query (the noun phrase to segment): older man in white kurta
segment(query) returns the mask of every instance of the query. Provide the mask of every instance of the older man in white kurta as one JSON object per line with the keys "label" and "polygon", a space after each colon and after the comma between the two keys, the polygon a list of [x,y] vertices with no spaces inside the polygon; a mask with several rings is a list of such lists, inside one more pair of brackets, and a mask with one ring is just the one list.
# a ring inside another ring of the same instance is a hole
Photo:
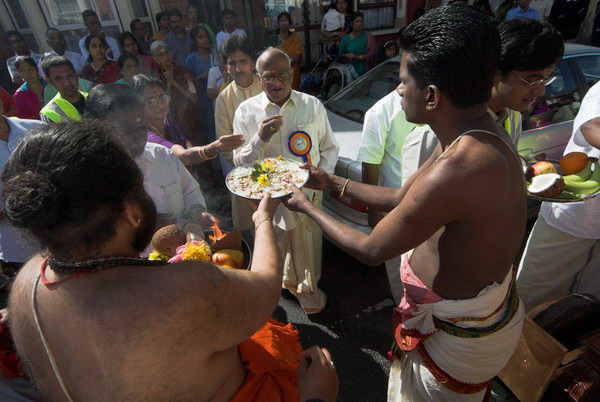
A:
{"label": "older man in white kurta", "polygon": [[[257,61],[257,67],[264,92],[243,102],[236,111],[234,121],[234,133],[245,135],[246,144],[234,151],[234,162],[236,166],[266,157],[281,156],[303,162],[304,158],[293,154],[289,147],[289,137],[300,130],[310,137],[310,159],[313,164],[329,172],[333,172],[337,159],[339,147],[332,133],[324,107],[316,98],[291,89],[292,78],[289,59],[282,51],[270,48],[265,51]],[[284,265],[283,286],[291,291],[298,299],[307,313],[319,313],[326,305],[326,296],[317,286],[321,271],[322,231],[308,216],[289,211],[281,205],[274,219],[280,247],[284,256]],[[322,192],[304,189],[315,205],[320,205],[322,200]]]}

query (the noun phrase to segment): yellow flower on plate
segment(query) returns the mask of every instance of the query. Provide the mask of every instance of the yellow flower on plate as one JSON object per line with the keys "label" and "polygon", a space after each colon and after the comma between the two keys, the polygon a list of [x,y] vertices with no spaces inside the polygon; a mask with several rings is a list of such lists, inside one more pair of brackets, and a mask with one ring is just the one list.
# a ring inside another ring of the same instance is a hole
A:
{"label": "yellow flower on plate", "polygon": [[261,170],[263,171],[272,172],[275,168],[275,167],[271,161],[267,160],[265,160],[261,165]]}
{"label": "yellow flower on plate", "polygon": [[267,174],[260,174],[262,175],[258,176],[257,181],[258,182],[260,186],[266,186],[269,184],[269,180],[268,179]]}
{"label": "yellow flower on plate", "polygon": [[187,242],[185,249],[181,254],[182,260],[187,261],[187,260],[206,261],[210,261],[212,255],[212,251],[209,245],[204,241],[198,242]]}

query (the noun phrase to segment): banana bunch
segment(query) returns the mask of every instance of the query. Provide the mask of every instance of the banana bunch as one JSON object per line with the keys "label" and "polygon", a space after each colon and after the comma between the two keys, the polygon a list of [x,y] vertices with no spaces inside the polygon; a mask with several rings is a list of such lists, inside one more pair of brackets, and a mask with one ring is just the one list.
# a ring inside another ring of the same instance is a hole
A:
{"label": "banana bunch", "polygon": [[578,195],[585,195],[594,193],[600,190],[600,166],[599,162],[593,162],[588,160],[586,167],[577,173],[569,175],[563,177],[565,184],[565,190],[566,190]]}

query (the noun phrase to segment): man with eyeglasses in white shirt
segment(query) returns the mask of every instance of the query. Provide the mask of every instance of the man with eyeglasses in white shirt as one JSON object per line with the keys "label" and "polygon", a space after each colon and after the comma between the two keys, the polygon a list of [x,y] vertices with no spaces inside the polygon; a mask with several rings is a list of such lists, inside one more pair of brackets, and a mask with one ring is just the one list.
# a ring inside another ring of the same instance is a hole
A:
{"label": "man with eyeglasses in white shirt", "polygon": [[[317,166],[328,172],[333,172],[337,161],[339,147],[333,135],[324,107],[320,101],[312,96],[292,90],[291,59],[279,49],[269,48],[257,60],[256,66],[264,92],[243,102],[237,109],[233,124],[235,134],[243,134],[247,143],[233,151],[233,161],[236,166],[267,157],[276,157],[281,156],[301,162],[311,161],[313,165]],[[322,241],[322,232],[318,225],[308,216],[290,211],[280,205],[273,219],[278,243],[284,258],[283,286],[294,294],[308,315],[321,312],[325,306],[327,298],[324,292],[317,287],[321,273]],[[322,199],[322,191],[304,189],[312,203],[320,207]]]}

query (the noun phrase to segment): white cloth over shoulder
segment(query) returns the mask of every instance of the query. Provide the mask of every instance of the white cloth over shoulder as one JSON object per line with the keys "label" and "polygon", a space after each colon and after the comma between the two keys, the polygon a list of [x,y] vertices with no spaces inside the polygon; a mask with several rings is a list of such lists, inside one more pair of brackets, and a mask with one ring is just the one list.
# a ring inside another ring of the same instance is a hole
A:
{"label": "white cloth over shoulder", "polygon": [[179,219],[193,206],[198,205],[205,209],[206,204],[198,183],[186,168],[170,150],[160,144],[147,143],[144,152],[135,159],[144,176],[144,186],[147,192],[154,202],[158,214],[172,214]]}

